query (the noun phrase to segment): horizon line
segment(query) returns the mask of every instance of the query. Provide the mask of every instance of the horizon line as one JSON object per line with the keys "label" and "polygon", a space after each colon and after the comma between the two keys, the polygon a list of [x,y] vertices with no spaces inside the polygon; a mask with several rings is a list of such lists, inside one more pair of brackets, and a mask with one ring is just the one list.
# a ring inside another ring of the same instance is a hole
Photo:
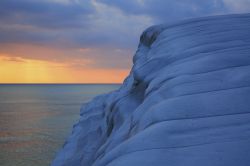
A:
{"label": "horizon line", "polygon": [[0,85],[103,85],[108,84],[106,85],[115,84],[113,85],[118,84],[116,85],[120,84],[119,85],[123,83],[0,83]]}

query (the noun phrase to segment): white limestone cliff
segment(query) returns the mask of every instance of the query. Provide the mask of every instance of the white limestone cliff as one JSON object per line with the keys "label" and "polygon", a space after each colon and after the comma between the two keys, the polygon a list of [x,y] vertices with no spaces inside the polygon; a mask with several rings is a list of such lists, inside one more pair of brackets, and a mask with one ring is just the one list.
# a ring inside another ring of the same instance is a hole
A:
{"label": "white limestone cliff", "polygon": [[246,166],[250,164],[250,14],[218,16],[187,20],[171,25],[160,25],[151,27],[142,34],[139,46],[133,60],[134,65],[129,75],[120,89],[109,94],[98,96],[82,108],[80,121],[74,126],[72,134],[52,164],[52,166],[175,166],[193,166],[197,165],[208,166]]}

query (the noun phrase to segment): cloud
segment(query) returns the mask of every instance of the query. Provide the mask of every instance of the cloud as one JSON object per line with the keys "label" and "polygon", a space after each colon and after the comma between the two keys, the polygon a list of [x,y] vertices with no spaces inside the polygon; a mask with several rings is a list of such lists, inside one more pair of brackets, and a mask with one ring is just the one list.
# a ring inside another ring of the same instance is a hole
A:
{"label": "cloud", "polygon": [[[104,4],[88,1],[87,6],[91,6],[91,10],[83,10],[83,13],[75,11],[73,12],[70,11],[78,7],[71,7],[77,4],[84,6],[86,1],[55,1],[51,2],[45,1],[41,4],[36,4],[36,1],[31,1],[25,0],[19,7],[20,1],[18,1],[14,6],[14,1],[11,2],[1,2],[1,12],[6,14],[0,22],[0,53],[4,53],[13,56],[29,58],[46,60],[71,61],[78,60],[79,64],[74,66],[80,66],[81,59],[88,58],[91,62],[88,67],[103,68],[129,68],[131,64],[133,53],[137,46],[140,34],[144,29],[152,24],[151,19],[145,16],[130,16],[111,6]],[[65,23],[64,19],[68,19],[63,16],[67,14],[53,14],[63,10],[68,14],[68,18],[75,23],[73,24],[69,23],[64,26],[60,26]],[[87,48],[88,51],[82,52],[76,51],[78,50]],[[14,16],[22,17],[22,22]],[[46,18],[51,18],[47,21],[42,19]],[[34,9],[27,9],[26,11],[27,6]],[[53,12],[51,8],[56,8]],[[31,20],[29,15],[33,15]],[[54,18],[53,15],[59,16]],[[7,12],[11,10],[15,12]],[[46,25],[52,23],[52,25]],[[40,5],[43,7],[38,7]]]}
{"label": "cloud", "polygon": [[119,0],[115,1],[111,0],[99,0],[97,1],[106,4],[111,5],[118,8],[124,12],[124,13],[134,15],[146,15],[152,17],[156,23],[161,22],[172,22],[177,20],[195,17],[197,17],[216,14],[220,13],[224,13],[227,11],[225,7],[224,2],[221,0],[181,0],[177,1],[169,0],[126,0],[128,1]]}
{"label": "cloud", "polygon": [[108,48],[110,49],[98,48],[73,48],[63,49],[52,47],[38,45],[20,44],[0,44],[0,56],[9,57],[4,60],[15,60],[23,58],[23,59],[38,60],[46,61],[56,63],[64,64],[71,68],[79,68],[84,69],[82,68],[95,69],[129,69],[132,63],[132,59],[133,51],[128,49],[120,50],[122,49],[114,49]]}
{"label": "cloud", "polygon": [[250,0],[236,0],[238,1],[234,0],[223,0],[223,1],[225,5],[229,10],[230,11],[234,12],[235,13],[239,13],[250,12]]}
{"label": "cloud", "polygon": [[[137,46],[140,35],[145,28],[154,24],[174,22],[183,19],[211,15],[233,13],[250,12],[250,0],[180,0],[176,1],[172,0],[42,0],[0,0],[0,53],[8,53],[8,55],[38,59],[64,61],[70,61],[74,62],[74,66],[80,66],[81,60],[86,58],[90,61],[89,65],[96,68],[129,68],[131,65],[131,58]],[[23,49],[19,52],[13,52],[9,50],[17,49],[15,45],[26,45],[28,49]],[[37,52],[33,50],[37,48]],[[9,47],[5,48],[6,44]],[[78,60],[79,64],[75,63]],[[78,50],[85,50],[84,52]]]}
{"label": "cloud", "polygon": [[4,61],[16,62],[21,63],[25,62],[25,60],[21,59],[23,58],[17,57],[10,57],[6,56],[8,57],[1,56],[1,58],[0,59]]}
{"label": "cloud", "polygon": [[67,3],[62,3],[59,1],[54,1],[22,0],[0,0],[0,17],[2,23],[11,24],[15,24],[30,25],[41,28],[55,28],[59,29],[62,28],[64,29],[68,27],[71,28],[76,28],[85,26],[88,23],[79,20],[87,18],[90,14],[94,12],[94,9],[90,0],[81,0],[81,2],[75,1],[70,1]]}
{"label": "cloud", "polygon": [[40,44],[52,44],[64,47],[103,47],[107,46],[117,47],[115,46],[130,48],[134,46],[136,42],[135,38],[139,36],[142,30],[151,24],[150,19],[144,16],[135,16],[131,17],[124,14],[121,11],[107,5],[88,0],[62,0],[45,1],[19,0],[2,0],[0,3],[0,19],[1,17],[0,26],[0,42],[26,42],[30,43],[32,42]]}
{"label": "cloud", "polygon": [[229,13],[243,11],[250,11],[250,0],[241,0],[237,1],[229,0],[181,0],[177,1],[169,0],[110,0],[46,0],[42,1],[34,0],[0,0],[0,42],[23,42],[54,45],[65,47],[108,47],[134,49],[140,34],[144,29],[152,24],[177,21],[182,19],[209,15]]}

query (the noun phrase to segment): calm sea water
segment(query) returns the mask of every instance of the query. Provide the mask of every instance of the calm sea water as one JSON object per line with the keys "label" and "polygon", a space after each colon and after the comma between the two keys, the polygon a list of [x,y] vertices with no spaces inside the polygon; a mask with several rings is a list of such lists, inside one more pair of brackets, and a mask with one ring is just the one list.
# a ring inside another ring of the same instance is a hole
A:
{"label": "calm sea water", "polygon": [[79,118],[79,113],[81,105],[97,95],[111,91],[119,88],[120,85],[115,85],[108,85],[0,85],[0,166],[48,166],[55,156],[57,152],[62,146],[65,140],[70,133],[73,125]]}

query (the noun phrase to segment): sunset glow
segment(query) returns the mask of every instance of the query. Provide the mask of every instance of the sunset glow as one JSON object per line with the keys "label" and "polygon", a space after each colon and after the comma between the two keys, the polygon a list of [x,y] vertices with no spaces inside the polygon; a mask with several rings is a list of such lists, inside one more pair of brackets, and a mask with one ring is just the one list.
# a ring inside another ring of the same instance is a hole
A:
{"label": "sunset glow", "polygon": [[34,60],[19,58],[10,58],[6,56],[0,55],[0,82],[3,83],[121,83],[128,73],[128,70],[122,70],[102,69],[80,68],[70,68],[68,63],[58,63],[38,60]]}

